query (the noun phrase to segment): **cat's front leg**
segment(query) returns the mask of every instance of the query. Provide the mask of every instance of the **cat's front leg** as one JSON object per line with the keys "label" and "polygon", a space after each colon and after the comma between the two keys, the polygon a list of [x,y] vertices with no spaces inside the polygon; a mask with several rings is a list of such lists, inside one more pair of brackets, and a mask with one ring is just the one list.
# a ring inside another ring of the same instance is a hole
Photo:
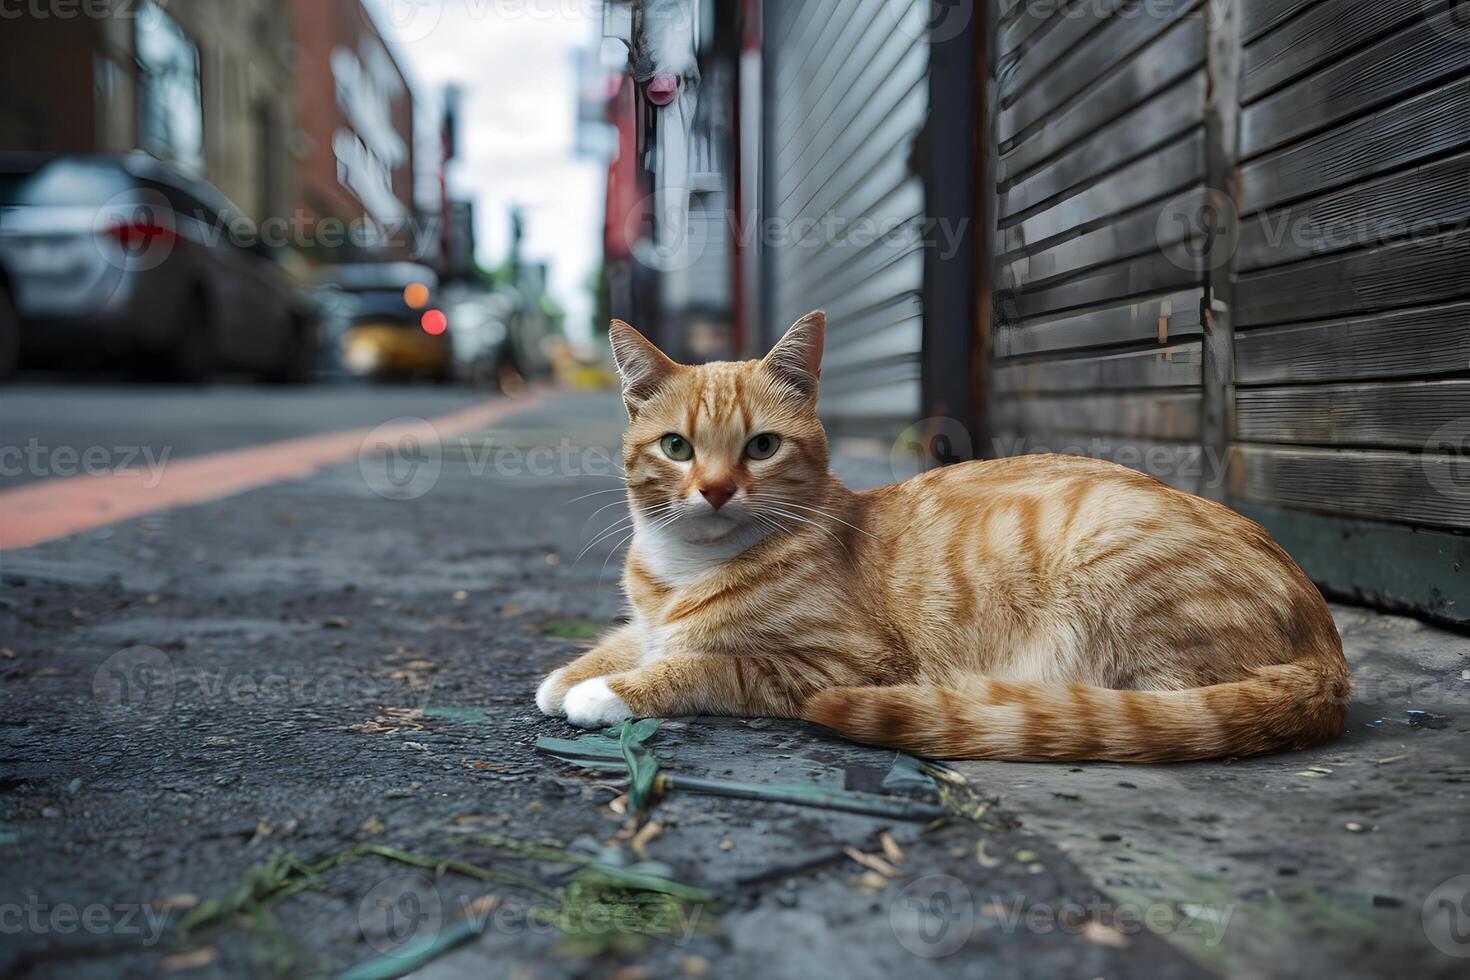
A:
{"label": "cat's front leg", "polygon": [[565,712],[569,723],[591,729],[612,724],[634,717],[665,717],[700,714],[796,717],[798,708],[808,691],[789,687],[778,674],[757,658],[726,655],[683,655],[673,654],[624,672],[583,681],[565,694]]}
{"label": "cat's front leg", "polygon": [[571,663],[552,672],[539,685],[536,695],[536,705],[543,714],[555,716],[566,714],[565,699],[572,688],[591,679],[627,671],[637,666],[643,650],[634,627],[625,625],[610,632],[595,648]]}

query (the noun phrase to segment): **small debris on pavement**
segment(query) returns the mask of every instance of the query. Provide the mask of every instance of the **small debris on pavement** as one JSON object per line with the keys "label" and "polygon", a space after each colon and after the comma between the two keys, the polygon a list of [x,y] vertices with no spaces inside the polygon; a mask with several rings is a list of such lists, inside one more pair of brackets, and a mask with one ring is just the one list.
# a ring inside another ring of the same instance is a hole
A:
{"label": "small debris on pavement", "polygon": [[1127,937],[1119,930],[1094,920],[1088,920],[1083,927],[1082,935],[1088,941],[1097,945],[1113,948],[1122,948],[1128,945]]}
{"label": "small debris on pavement", "polygon": [[729,851],[735,849],[735,843],[732,839],[724,838],[719,843],[719,848],[724,851]]}
{"label": "small debris on pavement", "polygon": [[327,629],[345,629],[350,628],[351,622],[346,616],[331,616],[322,621],[322,628]]}
{"label": "small debris on pavement", "polygon": [[158,969],[162,973],[173,973],[196,969],[215,964],[219,959],[219,950],[213,946],[206,946],[188,952],[169,955],[163,958],[159,963]]}
{"label": "small debris on pavement", "polygon": [[633,835],[630,841],[630,846],[634,853],[642,860],[647,860],[646,846],[663,831],[663,826],[659,821],[649,820]]}
{"label": "small debris on pavement", "polygon": [[875,855],[867,854],[851,846],[843,847],[843,853],[852,860],[887,878],[896,878],[902,876],[902,872],[887,861]]}

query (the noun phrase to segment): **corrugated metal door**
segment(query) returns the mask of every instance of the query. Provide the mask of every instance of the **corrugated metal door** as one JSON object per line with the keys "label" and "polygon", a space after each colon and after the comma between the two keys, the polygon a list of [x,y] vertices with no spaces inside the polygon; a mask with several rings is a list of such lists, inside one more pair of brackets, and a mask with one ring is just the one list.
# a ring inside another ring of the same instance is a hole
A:
{"label": "corrugated metal door", "polygon": [[996,0],[989,8],[993,82],[993,271],[997,310],[993,337],[991,422],[1001,454],[1049,449],[1111,457],[1192,491],[1218,497],[1265,524],[1325,589],[1470,623],[1470,306],[1470,19],[1465,2],[1326,0],[1076,0],[1069,4]]}
{"label": "corrugated metal door", "polygon": [[928,0],[791,0],[764,5],[768,97],[765,112],[765,213],[759,230],[766,259],[768,341],[810,309],[825,308],[830,319],[822,389],[822,412],[837,427],[875,428],[910,422],[919,414],[924,195],[919,178],[910,169],[910,148],[926,116],[928,48],[926,36]]}

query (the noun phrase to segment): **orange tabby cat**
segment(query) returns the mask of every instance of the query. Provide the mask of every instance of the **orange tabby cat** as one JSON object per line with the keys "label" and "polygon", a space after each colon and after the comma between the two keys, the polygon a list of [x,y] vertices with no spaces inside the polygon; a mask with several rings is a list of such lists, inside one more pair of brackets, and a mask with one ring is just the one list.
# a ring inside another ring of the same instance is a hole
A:
{"label": "orange tabby cat", "polygon": [[1148,761],[1185,760],[1304,747],[1339,734],[1349,682],[1339,636],[1318,590],[1261,527],[1225,508],[1114,464],[1072,457],[1034,456],[954,465],[876,491],[852,492],[829,472],[826,437],[815,410],[825,317],[815,312],[801,319],[763,361],[680,367],[623,322],[612,324],[611,337],[630,421],[623,443],[628,492],[635,530],[623,577],[633,616],[586,655],[549,675],[536,693],[539,709],[591,728],[633,717],[707,713],[807,718],[853,737],[931,757]]}

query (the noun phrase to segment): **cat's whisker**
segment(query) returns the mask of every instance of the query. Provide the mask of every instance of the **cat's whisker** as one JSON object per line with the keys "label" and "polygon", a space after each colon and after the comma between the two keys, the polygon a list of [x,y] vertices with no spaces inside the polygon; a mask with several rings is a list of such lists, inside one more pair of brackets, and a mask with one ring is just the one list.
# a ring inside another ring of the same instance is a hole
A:
{"label": "cat's whisker", "polygon": [[582,548],[573,562],[574,566],[584,557],[600,542],[628,530],[632,527],[632,518],[628,517],[619,520],[598,534]]}
{"label": "cat's whisker", "polygon": [[[635,515],[629,514],[615,521],[596,535],[581,551],[572,564],[576,564],[600,542],[627,530],[635,524]],[[651,518],[659,518],[671,512],[675,512],[678,506],[677,502],[662,504],[641,513],[643,517]]]}
{"label": "cat's whisker", "polygon": [[626,504],[625,500],[619,500],[606,504],[596,509],[588,516],[587,520],[589,521],[604,511],[610,508]]}
{"label": "cat's whisker", "polygon": [[767,500],[777,504],[815,513],[832,520],[862,534],[876,539],[875,535],[866,530],[848,522],[826,510],[795,502],[788,499],[758,491],[750,495],[754,499]]}
{"label": "cat's whisker", "polygon": [[849,550],[846,542],[832,530],[812,519],[771,507],[771,511],[785,518],[809,525],[825,533],[846,550]]}
{"label": "cat's whisker", "polygon": [[620,486],[611,488],[603,489],[584,494],[563,502],[564,507],[565,506],[603,494],[612,493],[626,493],[626,487]]}

